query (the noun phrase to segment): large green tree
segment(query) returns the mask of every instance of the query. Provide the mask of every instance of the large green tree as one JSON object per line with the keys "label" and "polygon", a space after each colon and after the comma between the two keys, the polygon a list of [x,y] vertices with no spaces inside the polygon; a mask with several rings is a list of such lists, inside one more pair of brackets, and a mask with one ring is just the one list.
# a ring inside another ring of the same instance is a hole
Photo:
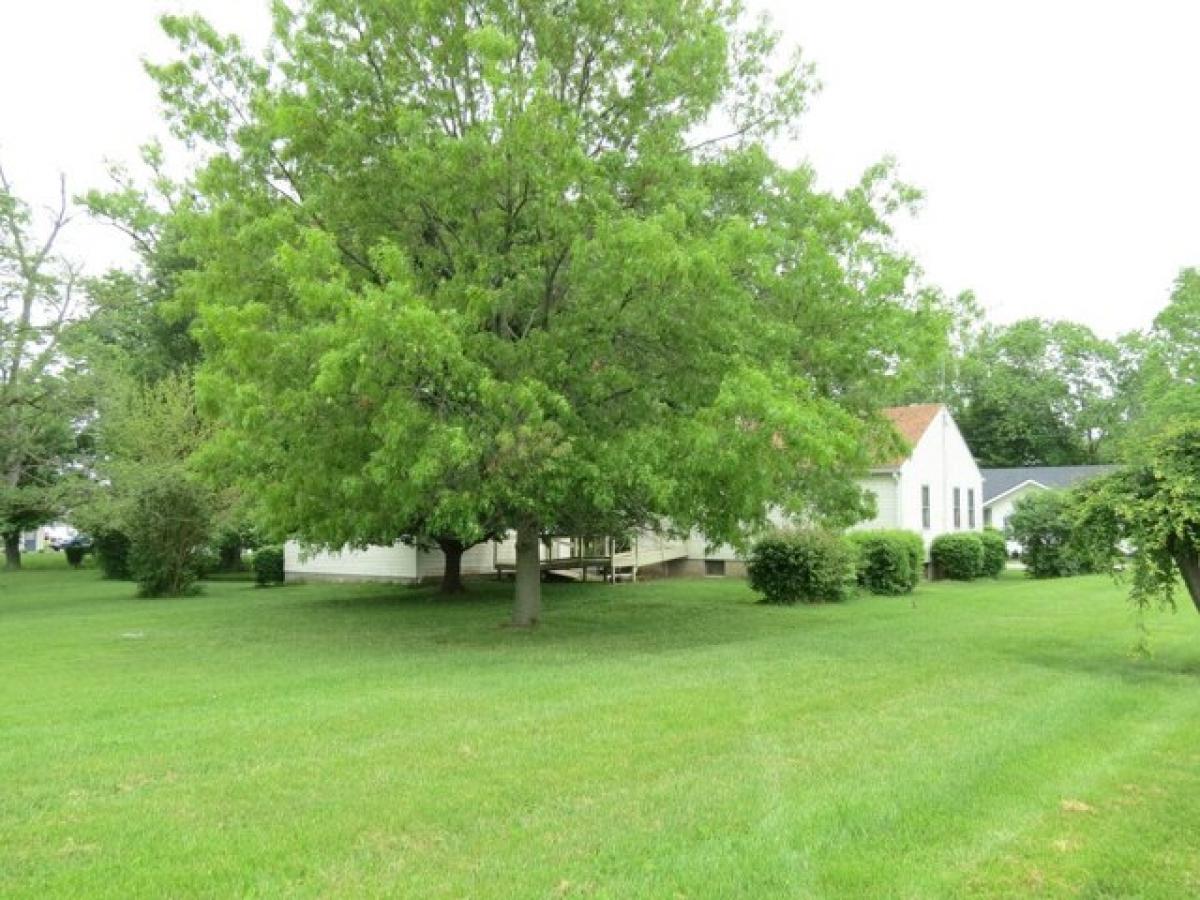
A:
{"label": "large green tree", "polygon": [[665,520],[721,540],[738,540],[776,505],[788,513],[844,521],[860,516],[865,501],[851,479],[893,435],[870,411],[887,389],[911,376],[914,357],[941,349],[947,314],[938,294],[919,288],[913,264],[895,249],[886,220],[915,196],[882,165],[842,197],[816,191],[811,170],[776,165],[763,146],[796,122],[809,90],[809,71],[795,59],[777,66],[777,36],[765,26],[744,27],[740,3],[723,0],[428,0],[308,0],[275,7],[275,39],[265,63],[197,18],[163,20],[184,51],[177,62],[153,68],[175,132],[208,155],[191,204],[175,216],[195,269],[180,277],[180,295],[199,311],[202,398],[221,426],[211,450],[258,499],[268,528],[319,545],[390,543],[414,529],[470,540],[509,527],[517,532],[516,626],[536,622],[540,608],[538,541],[545,533],[617,533]]}
{"label": "large green tree", "polygon": [[1070,322],[1026,319],[1007,326],[984,325],[966,344],[953,370],[948,392],[953,411],[966,439],[981,466],[990,467],[1085,464],[1106,461],[1114,455],[1113,437],[1120,424],[1121,355],[1116,345],[1095,335],[1085,326]]}
{"label": "large green tree", "polygon": [[0,167],[0,534],[4,541],[6,568],[21,566],[20,531],[40,526],[63,511],[68,477],[77,450],[76,431],[85,406],[74,363],[63,352],[62,339],[79,309],[79,272],[58,253],[58,241],[71,216],[64,183],[59,204],[41,228],[27,204],[17,196],[4,170]]}

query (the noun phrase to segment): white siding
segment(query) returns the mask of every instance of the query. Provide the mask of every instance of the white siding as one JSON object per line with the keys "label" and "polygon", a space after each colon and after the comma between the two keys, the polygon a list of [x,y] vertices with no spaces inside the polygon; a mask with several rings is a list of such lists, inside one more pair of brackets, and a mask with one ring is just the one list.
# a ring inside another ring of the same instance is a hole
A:
{"label": "white siding", "polygon": [[[960,530],[982,530],[982,476],[966,443],[949,413],[943,409],[937,415],[900,469],[899,509],[899,526],[922,534],[927,545],[939,534]],[[930,488],[930,525],[924,528],[922,508],[922,485]],[[961,519],[957,529],[954,522],[953,505],[955,487],[961,491]],[[974,493],[975,519],[973,528],[968,517],[968,492]]]}
{"label": "white siding", "polygon": [[732,545],[723,543],[712,547],[707,546],[707,540],[704,535],[698,532],[693,532],[686,541],[687,558],[697,560],[722,560],[727,561],[742,560],[742,556]]}
{"label": "white siding", "polygon": [[[462,575],[494,574],[495,569],[493,552],[495,545],[491,542],[484,542],[470,548],[464,552],[462,560]],[[439,578],[444,572],[444,555],[440,549],[419,550],[416,555],[417,570],[421,579]]]}
{"label": "white siding", "polygon": [[[1008,494],[992,502],[988,508],[990,515],[990,526],[1004,532],[1008,519],[1011,515],[1018,501],[1035,493],[1047,490],[1044,486],[1032,483],[1027,483]],[[1022,548],[1019,542],[1007,540],[1007,547],[1010,553],[1020,552]]]}
{"label": "white siding", "polygon": [[1016,503],[1030,494],[1046,490],[1042,485],[1027,483],[991,503],[988,508],[990,513],[990,525],[998,530],[1004,531],[1007,520],[1012,513]]}
{"label": "white siding", "polygon": [[286,576],[302,579],[307,576],[335,579],[378,579],[413,580],[418,577],[417,562],[417,552],[414,547],[399,543],[389,547],[371,547],[364,550],[347,550],[305,554],[298,543],[289,542],[284,546]]}
{"label": "white siding", "polygon": [[888,529],[901,527],[900,496],[896,477],[893,473],[873,474],[869,478],[859,479],[858,486],[874,494],[876,502],[876,515],[870,520],[862,522],[853,527],[857,530]]}

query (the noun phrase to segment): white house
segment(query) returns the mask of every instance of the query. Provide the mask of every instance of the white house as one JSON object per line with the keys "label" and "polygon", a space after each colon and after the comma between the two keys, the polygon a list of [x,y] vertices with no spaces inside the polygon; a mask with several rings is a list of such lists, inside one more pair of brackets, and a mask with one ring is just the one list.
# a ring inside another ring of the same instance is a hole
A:
{"label": "white house", "polygon": [[[884,411],[911,449],[907,455],[881,464],[859,483],[877,496],[876,518],[857,526],[864,529],[903,528],[923,534],[927,547],[936,535],[950,531],[982,529],[983,482],[978,468],[949,411],[938,403],[890,408]],[[544,568],[585,577],[635,580],[642,569],[666,575],[720,576],[745,574],[744,560],[732,545],[710,546],[701,534],[678,538],[646,531],[623,545],[610,539],[551,538],[543,542],[542,555]],[[285,546],[285,571],[289,580],[395,581],[413,583],[441,576],[445,560],[440,551],[407,545],[307,554],[295,542]],[[488,575],[514,568],[515,548],[512,536],[504,541],[480,544],[467,551],[462,562],[462,575]]]}
{"label": "white house", "polygon": [[984,524],[1003,531],[1017,501],[1030,494],[1046,490],[1061,489],[1115,470],[1117,465],[1080,465],[1076,466],[994,468],[982,469],[984,480]]}
{"label": "white house", "polygon": [[950,412],[942,404],[922,404],[889,408],[883,411],[912,450],[905,456],[893,459],[875,468],[860,484],[875,494],[877,505],[876,517],[859,525],[858,529],[905,529],[922,534],[927,546],[940,534],[957,531],[980,531],[983,526],[983,477]]}

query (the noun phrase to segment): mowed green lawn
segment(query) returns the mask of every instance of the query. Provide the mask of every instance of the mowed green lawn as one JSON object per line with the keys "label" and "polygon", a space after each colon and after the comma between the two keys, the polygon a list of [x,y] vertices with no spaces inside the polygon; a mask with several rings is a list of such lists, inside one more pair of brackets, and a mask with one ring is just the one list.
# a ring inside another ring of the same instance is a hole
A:
{"label": "mowed green lawn", "polygon": [[48,570],[0,576],[0,896],[412,896],[416,897],[1193,896],[1200,894],[1200,617],[1190,610],[1149,617],[1153,658],[1130,657],[1137,634],[1122,590],[1102,578],[922,586],[913,600],[865,597],[837,607],[767,608],[737,579],[549,587],[544,625],[531,634],[505,630],[508,586],[479,583],[465,599],[443,602],[426,590],[379,586],[318,585],[261,590],[239,583],[210,584],[202,596],[181,600],[135,600],[130,584],[101,582],[94,572]]}

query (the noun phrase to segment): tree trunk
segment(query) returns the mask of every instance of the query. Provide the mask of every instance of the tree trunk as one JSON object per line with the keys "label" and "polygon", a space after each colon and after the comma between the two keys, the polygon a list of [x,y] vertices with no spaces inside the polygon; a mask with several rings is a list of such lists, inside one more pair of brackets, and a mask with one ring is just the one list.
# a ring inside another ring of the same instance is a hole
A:
{"label": "tree trunk", "polygon": [[16,570],[21,568],[21,532],[18,530],[4,533],[5,567],[8,570]]}
{"label": "tree trunk", "polygon": [[1190,596],[1199,613],[1200,611],[1200,549],[1194,548],[1180,548],[1173,554]]}
{"label": "tree trunk", "polygon": [[440,593],[448,595],[460,593],[465,591],[465,586],[462,580],[462,558],[466,548],[462,541],[452,537],[438,537],[437,543],[445,558],[444,569],[440,589]]}
{"label": "tree trunk", "polygon": [[515,627],[532,627],[539,620],[541,609],[541,574],[539,552],[539,530],[535,523],[523,523],[517,528],[516,545],[516,555],[515,598],[511,624]]}

